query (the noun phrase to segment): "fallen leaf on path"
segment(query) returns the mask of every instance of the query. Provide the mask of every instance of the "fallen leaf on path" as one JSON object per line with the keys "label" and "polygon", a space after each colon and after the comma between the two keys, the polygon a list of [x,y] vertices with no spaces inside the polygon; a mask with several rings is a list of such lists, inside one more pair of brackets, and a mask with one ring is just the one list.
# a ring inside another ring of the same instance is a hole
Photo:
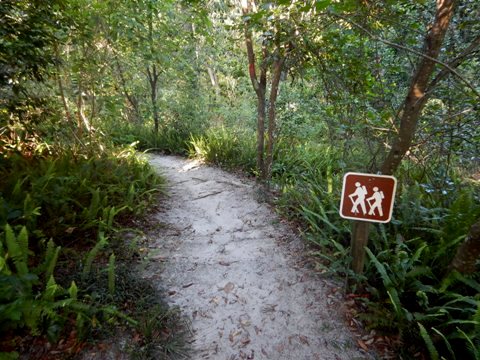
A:
{"label": "fallen leaf on path", "polygon": [[252,341],[247,337],[243,337],[245,338],[242,338],[241,342],[241,346],[244,347],[250,343]]}
{"label": "fallen leaf on path", "polygon": [[233,283],[229,282],[224,286],[223,290],[225,293],[229,293],[234,289],[235,285]]}
{"label": "fallen leaf on path", "polygon": [[299,335],[299,339],[301,343],[305,345],[309,345],[309,342],[307,337],[303,335]]}
{"label": "fallen leaf on path", "polygon": [[367,351],[369,350],[368,346],[361,340],[357,340],[358,345],[364,350]]}
{"label": "fallen leaf on path", "polygon": [[73,232],[76,228],[77,227],[70,227],[66,229],[65,232],[69,234],[72,234]]}
{"label": "fallen leaf on path", "polygon": [[235,339],[235,337],[241,334],[241,331],[231,331],[229,335],[229,341],[233,343]]}
{"label": "fallen leaf on path", "polygon": [[219,298],[215,296],[216,297],[213,297],[210,301],[210,303],[215,303],[217,305],[219,304],[220,300]]}

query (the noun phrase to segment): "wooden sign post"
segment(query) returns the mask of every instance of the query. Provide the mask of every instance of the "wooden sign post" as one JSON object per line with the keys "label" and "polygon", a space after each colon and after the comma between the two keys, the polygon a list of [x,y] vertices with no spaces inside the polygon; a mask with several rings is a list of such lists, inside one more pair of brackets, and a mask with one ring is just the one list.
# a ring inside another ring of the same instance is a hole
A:
{"label": "wooden sign post", "polygon": [[353,227],[351,248],[353,261],[352,262],[352,267],[355,272],[359,274],[363,272],[365,253],[365,248],[368,242],[369,222],[386,223],[391,220],[396,188],[396,179],[392,176],[370,174],[356,173],[350,172],[344,175],[342,194],[339,213],[341,217],[348,219],[355,220]]}

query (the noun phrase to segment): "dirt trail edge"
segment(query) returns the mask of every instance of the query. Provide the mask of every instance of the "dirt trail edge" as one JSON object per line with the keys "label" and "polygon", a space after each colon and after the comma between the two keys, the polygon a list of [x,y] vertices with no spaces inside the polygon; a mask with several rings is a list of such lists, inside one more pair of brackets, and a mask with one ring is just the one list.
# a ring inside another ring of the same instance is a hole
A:
{"label": "dirt trail edge", "polygon": [[340,313],[341,299],[333,294],[334,283],[299,265],[301,242],[278,218],[268,205],[258,202],[258,189],[255,183],[198,162],[170,156],[150,155],[150,162],[169,182],[169,196],[163,210],[156,215],[165,228],[151,246],[151,261],[144,276],[160,279],[158,285],[167,289],[170,303],[179,306],[184,314],[190,318],[193,332],[191,359],[271,359],[276,360],[329,359],[366,359],[368,355],[359,350]]}

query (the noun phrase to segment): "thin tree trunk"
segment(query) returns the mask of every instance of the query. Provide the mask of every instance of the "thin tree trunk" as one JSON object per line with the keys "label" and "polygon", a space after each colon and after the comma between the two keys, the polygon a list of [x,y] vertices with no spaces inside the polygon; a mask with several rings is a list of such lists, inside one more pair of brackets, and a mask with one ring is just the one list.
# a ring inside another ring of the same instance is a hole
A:
{"label": "thin tree trunk", "polygon": [[415,73],[412,79],[408,93],[404,103],[400,123],[400,127],[398,135],[394,141],[392,147],[381,168],[382,174],[393,174],[400,164],[402,159],[410,148],[420,114],[430,95],[426,93],[429,81],[435,66],[435,62],[431,59],[437,59],[447,30],[454,11],[454,0],[437,0],[437,8],[434,22],[427,34],[424,41],[424,53],[429,57],[422,57]]}
{"label": "thin tree trunk", "polygon": [[214,69],[207,65],[207,70],[210,80],[210,81],[215,93],[215,100],[219,100],[218,99],[220,95],[220,88],[218,83],[218,79],[214,70]]}
{"label": "thin tree trunk", "polygon": [[81,78],[81,74],[79,74],[78,86],[77,107],[77,119],[79,135],[80,137],[83,133],[83,132],[84,127],[88,134],[90,134],[92,129],[89,121],[86,117],[83,110],[84,107],[83,96],[82,97],[83,90]]}
{"label": "thin tree trunk", "polygon": [[127,100],[132,107],[134,111],[134,117],[137,122],[140,118],[139,114],[140,114],[138,107],[138,103],[135,97],[129,93],[126,84],[124,73],[117,56],[114,52],[115,58],[116,66],[123,92]]}
{"label": "thin tree trunk", "polygon": [[155,133],[158,134],[159,126],[159,115],[157,103],[157,90],[158,76],[157,70],[155,65],[152,65],[152,69],[151,71],[149,67],[147,67],[147,73],[149,84],[150,84],[152,109],[153,112],[154,126]]}
{"label": "thin tree trunk", "polygon": [[[159,117],[157,103],[157,86],[159,74],[157,73],[157,69],[155,63],[153,63],[151,71],[149,66],[147,66],[147,74],[150,85],[151,91],[151,99],[152,107],[154,122],[154,128],[155,134],[158,134],[159,126]],[[151,55],[152,59],[155,59],[154,52],[153,26],[153,20],[154,16],[153,12],[154,10],[153,3],[149,3],[149,21],[148,25],[149,31],[149,43]]]}
{"label": "thin tree trunk", "polygon": [[[425,57],[422,57],[414,75],[411,81],[409,90],[403,105],[399,132],[393,143],[392,147],[381,167],[381,173],[388,175],[393,174],[400,164],[402,159],[410,148],[420,114],[427,101],[430,94],[427,91],[429,84],[429,80],[435,67],[435,61],[438,57],[448,26],[453,15],[454,5],[454,0],[437,0],[436,14],[434,22],[426,35],[424,42],[424,51]],[[368,242],[369,223],[361,223],[355,224],[352,233],[352,254],[355,258],[353,265],[353,270],[357,273],[362,273],[364,264],[364,248]]]}
{"label": "thin tree trunk", "polygon": [[256,159],[257,170],[259,171],[260,177],[263,181],[266,177],[266,170],[264,157],[265,127],[266,108],[265,103],[265,91],[262,91],[262,93],[257,95],[257,161]]}
{"label": "thin tree trunk", "polygon": [[56,64],[57,72],[57,78],[60,94],[61,96],[64,109],[67,120],[71,125],[72,123],[72,117],[69,110],[68,104],[66,98],[64,89],[61,77],[60,70],[58,64]]}
{"label": "thin tree trunk", "polygon": [[[246,25],[244,33],[249,67],[249,73],[252,85],[256,93],[257,99],[257,158],[256,165],[261,179],[266,179],[267,175],[264,158],[265,144],[265,129],[266,107],[265,101],[266,99],[266,93],[267,71],[265,60],[267,57],[268,53],[265,45],[262,46],[262,62],[260,68],[260,79],[257,78],[255,54],[254,52],[251,32]],[[242,5],[243,14],[246,15],[250,12],[253,1],[246,0]]]}
{"label": "thin tree trunk", "polygon": [[272,83],[269,100],[268,123],[268,138],[266,156],[266,162],[265,166],[266,170],[266,179],[270,179],[271,175],[273,160],[273,154],[275,141],[276,121],[276,103],[279,90],[279,86],[285,58],[279,54],[276,54],[280,57],[274,61],[273,68]]}
{"label": "thin tree trunk", "polygon": [[473,274],[476,270],[476,262],[480,257],[480,219],[478,219],[476,223],[472,225],[465,241],[460,245],[454,258],[450,265],[450,270],[456,270],[461,273],[466,274]]}
{"label": "thin tree trunk", "polygon": [[96,101],[95,90],[94,86],[92,86],[91,93],[91,109],[90,118],[93,123],[96,115]]}

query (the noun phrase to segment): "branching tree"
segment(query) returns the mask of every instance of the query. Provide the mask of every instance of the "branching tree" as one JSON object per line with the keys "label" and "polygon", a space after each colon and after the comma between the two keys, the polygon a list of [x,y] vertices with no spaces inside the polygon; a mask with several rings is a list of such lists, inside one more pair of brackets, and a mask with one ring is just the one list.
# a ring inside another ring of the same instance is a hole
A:
{"label": "branching tree", "polygon": [[[274,7],[271,3],[265,4],[263,10],[259,11],[254,0],[242,0],[242,8],[244,23],[244,36],[246,46],[250,79],[257,98],[257,170],[262,180],[268,180],[271,175],[275,140],[276,120],[276,105],[282,73],[286,72],[286,66],[287,58],[291,49],[291,32],[281,19],[289,10],[285,7],[280,6]],[[260,29],[261,49],[258,60],[255,51],[253,29]],[[265,147],[265,137],[268,141]],[[270,91],[267,99],[268,87]],[[265,128],[268,129],[265,135]]]}

